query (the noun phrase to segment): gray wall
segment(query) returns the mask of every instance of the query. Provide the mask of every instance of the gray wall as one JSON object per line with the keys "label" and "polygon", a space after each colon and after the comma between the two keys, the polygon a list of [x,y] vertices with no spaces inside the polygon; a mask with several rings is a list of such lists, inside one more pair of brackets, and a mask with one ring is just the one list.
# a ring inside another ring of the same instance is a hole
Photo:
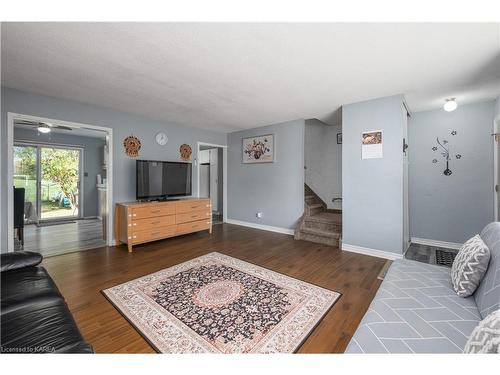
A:
{"label": "gray wall", "polygon": [[[346,244],[401,254],[403,250],[403,158],[402,149],[403,127],[406,120],[402,110],[403,95],[392,96],[343,106],[343,125],[342,169],[343,215],[343,243]],[[361,143],[362,131],[383,130],[383,159],[361,159]]]}
{"label": "gray wall", "polygon": [[[453,112],[446,112],[442,109],[430,111],[414,113],[409,123],[410,157],[410,230],[413,237],[451,242],[462,243],[475,234],[479,233],[486,224],[493,220],[494,210],[493,181],[493,146],[491,134],[494,116],[494,101],[465,105],[461,105]],[[438,136],[449,141],[451,156],[450,168],[453,173],[449,176],[444,175],[445,164],[441,155],[432,150]],[[458,161],[455,157],[456,153],[463,155]],[[453,130],[457,130],[457,136],[450,135]],[[432,163],[433,158],[438,160],[437,164]]]}
{"label": "gray wall", "polygon": [[[287,122],[233,133],[228,134],[228,218],[248,222],[290,229],[294,229],[303,212],[304,202],[304,119]],[[266,134],[275,134],[275,163],[242,164],[242,138],[253,136],[265,135]],[[260,219],[256,217],[256,212],[262,212],[264,216]]]}
{"label": "gray wall", "polygon": [[47,144],[72,145],[82,146],[84,149],[83,155],[84,163],[84,171],[89,175],[83,177],[83,189],[84,197],[83,216],[88,217],[97,216],[98,197],[97,195],[96,178],[97,174],[104,175],[102,170],[103,158],[103,147],[106,143],[105,139],[100,139],[95,137],[75,136],[68,134],[56,133],[42,134],[35,130],[15,128],[14,135],[14,141],[26,141],[37,142]]}
{"label": "gray wall", "polygon": [[495,102],[495,117],[496,119],[500,118],[500,96],[498,97],[497,98]]}
{"label": "gray wall", "polygon": [[337,144],[337,134],[342,132],[342,126],[338,125],[334,126],[326,124],[316,119],[305,120],[305,181],[308,186],[327,204],[328,208],[342,209],[341,201],[337,201],[333,205],[332,198],[342,198],[342,145]]}
{"label": "gray wall", "polygon": [[[1,173],[3,186],[10,186],[11,182],[5,180],[7,164],[5,151],[7,144],[6,134],[7,118],[7,113],[10,112],[109,127],[113,129],[113,139],[114,187],[113,202],[130,201],[135,199],[135,159],[125,156],[122,143],[124,138],[132,134],[138,136],[142,142],[142,147],[139,158],[144,159],[173,160],[179,160],[179,146],[183,143],[190,144],[193,150],[193,158],[196,157],[196,141],[225,145],[227,140],[226,134],[195,128],[186,127],[154,120],[92,105],[28,93],[3,87],[1,87]],[[2,189],[1,195],[2,234],[0,246],[2,251],[6,251],[7,245],[6,211],[8,195],[6,189]],[[169,141],[166,146],[159,146],[155,141],[154,137],[158,131],[163,131],[169,136]],[[196,194],[197,176],[193,167],[193,193]]]}

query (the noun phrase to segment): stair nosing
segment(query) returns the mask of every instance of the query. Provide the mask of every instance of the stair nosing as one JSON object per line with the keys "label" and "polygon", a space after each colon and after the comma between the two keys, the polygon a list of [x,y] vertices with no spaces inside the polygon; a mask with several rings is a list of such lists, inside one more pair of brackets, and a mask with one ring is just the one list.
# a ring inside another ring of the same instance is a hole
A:
{"label": "stair nosing", "polygon": [[316,208],[323,207],[323,204],[319,203],[316,203],[308,205],[309,208]]}

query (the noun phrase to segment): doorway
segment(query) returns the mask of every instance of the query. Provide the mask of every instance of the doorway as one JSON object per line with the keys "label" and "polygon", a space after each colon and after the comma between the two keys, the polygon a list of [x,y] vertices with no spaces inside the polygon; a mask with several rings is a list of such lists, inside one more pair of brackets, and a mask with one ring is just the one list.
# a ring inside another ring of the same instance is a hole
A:
{"label": "doorway", "polygon": [[227,209],[226,204],[226,191],[227,183],[226,179],[227,161],[227,146],[216,145],[198,142],[197,159],[198,197],[203,198],[210,198],[212,207],[212,224],[219,224],[225,222]]}
{"label": "doorway", "polygon": [[8,113],[7,130],[7,177],[14,195],[14,199],[9,199],[7,209],[8,251],[21,250],[37,251],[47,256],[107,246],[112,246],[112,215],[107,214],[112,205],[112,169],[113,165],[112,150],[112,129],[103,127],[12,113]]}
{"label": "doorway", "polygon": [[14,168],[13,183],[15,188],[23,188],[25,192],[26,222],[34,222],[39,223],[54,220],[66,220],[80,218],[82,213],[81,206],[83,196],[82,192],[83,148],[14,142]]}

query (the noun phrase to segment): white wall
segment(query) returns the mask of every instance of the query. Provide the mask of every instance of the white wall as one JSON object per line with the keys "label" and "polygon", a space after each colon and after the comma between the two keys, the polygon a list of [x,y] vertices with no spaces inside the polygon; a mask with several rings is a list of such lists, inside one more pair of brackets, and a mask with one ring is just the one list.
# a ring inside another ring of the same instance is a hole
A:
{"label": "white wall", "polygon": [[[400,256],[403,251],[403,154],[402,148],[403,132],[406,120],[402,110],[403,95],[397,95],[343,106],[342,122],[343,136],[342,158],[343,206],[343,244],[394,253]],[[383,158],[377,159],[362,159],[361,147],[362,131],[383,130]]]}
{"label": "white wall", "polygon": [[[288,229],[294,229],[304,210],[304,120],[296,120],[278,124],[236,132],[228,134],[228,215],[230,219]],[[247,164],[242,164],[242,138],[268,134],[275,134],[275,163]],[[262,218],[255,217],[257,212],[263,212]]]}
{"label": "white wall", "polygon": [[342,209],[341,201],[337,201],[333,205],[332,198],[342,198],[342,145],[337,143],[337,134],[342,132],[342,126],[338,125],[334,126],[328,125],[316,119],[305,120],[305,147],[304,151],[305,159],[305,183],[326,203],[328,208],[335,209]]}
{"label": "white wall", "polygon": [[[413,113],[409,126],[410,154],[410,213],[411,237],[458,243],[462,243],[482,230],[484,226],[493,221],[494,211],[493,172],[493,147],[492,136],[494,113],[494,101],[461,105],[454,112],[446,112],[442,109]],[[451,157],[449,168],[453,171],[450,176],[444,176],[445,162],[438,150],[432,150],[436,144],[436,136],[449,142]],[[457,135],[451,135],[452,131],[456,131]],[[460,159],[456,159],[457,154],[461,155]],[[432,163],[435,158],[438,163]]]}

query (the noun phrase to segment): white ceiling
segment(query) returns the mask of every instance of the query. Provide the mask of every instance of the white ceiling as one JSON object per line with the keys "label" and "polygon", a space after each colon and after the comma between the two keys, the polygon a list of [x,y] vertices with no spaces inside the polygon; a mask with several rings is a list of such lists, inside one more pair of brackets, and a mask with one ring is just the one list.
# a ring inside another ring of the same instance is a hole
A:
{"label": "white ceiling", "polygon": [[492,99],[500,94],[500,24],[364,24],[332,23],[328,24],[168,23],[3,23],[2,28],[2,84],[17,89],[99,105],[174,123],[227,132],[300,118],[317,118],[329,124],[339,123],[340,105],[403,92],[413,112],[441,107],[446,97],[457,97],[459,104]]}

